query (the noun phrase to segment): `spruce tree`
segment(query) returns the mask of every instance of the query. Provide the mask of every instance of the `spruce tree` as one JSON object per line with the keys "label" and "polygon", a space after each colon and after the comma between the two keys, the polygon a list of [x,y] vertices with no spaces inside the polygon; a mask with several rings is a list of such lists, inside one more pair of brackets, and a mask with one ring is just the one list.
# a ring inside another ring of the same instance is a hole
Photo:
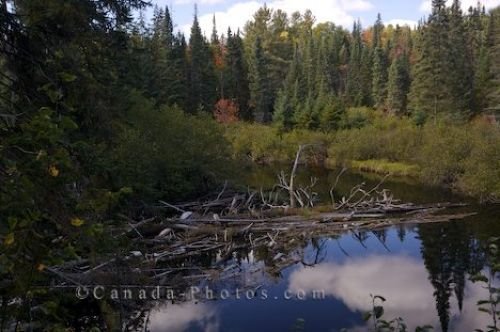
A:
{"label": "spruce tree", "polygon": [[198,20],[197,13],[195,13],[193,22],[189,44],[189,85],[190,89],[189,94],[189,111],[194,112],[201,110],[211,112],[216,98],[216,80],[213,62],[213,56],[208,44],[203,35]]}
{"label": "spruce tree", "polygon": [[487,95],[488,103],[489,108],[500,109],[500,64],[498,60],[500,57],[500,8],[497,8],[491,11],[489,31],[489,48],[490,70],[491,83],[490,88]]}
{"label": "spruce tree", "polygon": [[253,107],[253,113],[255,121],[262,123],[268,123],[271,119],[272,102],[269,93],[268,61],[264,52],[262,45],[261,38],[257,36],[253,47],[251,60],[250,75],[250,83],[251,103]]}
{"label": "spruce tree", "polygon": [[226,98],[229,98],[235,101],[238,105],[240,117],[245,120],[251,120],[251,114],[249,111],[249,103],[250,95],[248,77],[248,72],[244,55],[243,43],[238,31],[234,36],[229,28],[226,43],[226,51],[224,57],[224,91]]}
{"label": "spruce tree", "polygon": [[449,16],[445,4],[445,0],[432,0],[433,8],[427,24],[419,27],[416,49],[417,57],[413,75],[414,79],[412,83],[410,97],[410,104],[412,111],[419,113],[423,112],[432,115],[436,120],[438,113],[445,112],[449,112],[453,106],[448,66],[449,46]]}
{"label": "spruce tree", "polygon": [[448,82],[451,94],[451,103],[452,109],[449,110],[455,118],[467,119],[471,113],[473,87],[472,86],[473,73],[472,72],[472,59],[467,49],[467,39],[464,22],[464,18],[462,13],[460,0],[454,0],[450,10],[450,29],[448,33],[449,39],[448,55],[446,61],[447,68]]}
{"label": "spruce tree", "polygon": [[346,82],[346,98],[350,106],[360,106],[363,102],[363,87],[361,69],[363,46],[361,38],[361,25],[359,22],[355,22],[353,28],[352,35],[352,39],[349,52],[348,68]]}
{"label": "spruce tree", "polygon": [[394,59],[389,71],[388,93],[387,104],[388,110],[396,114],[401,115],[405,114],[407,109],[407,95],[409,91],[410,84],[408,57],[404,54]]}
{"label": "spruce tree", "polygon": [[388,64],[387,55],[383,47],[381,37],[384,27],[379,13],[374,27],[373,38],[373,62],[372,85],[372,94],[374,105],[375,107],[380,108],[384,107],[387,94],[387,76]]}
{"label": "spruce tree", "polygon": [[373,69],[372,91],[373,96],[373,100],[375,107],[380,108],[384,107],[387,94],[387,69],[388,63],[384,48],[378,47],[374,50]]}
{"label": "spruce tree", "polygon": [[280,90],[277,97],[274,108],[273,123],[280,131],[290,130],[295,124],[295,113],[298,109],[299,105],[299,96],[298,98],[299,90],[300,67],[298,50],[296,46],[292,62],[291,62],[288,73],[283,86]]}

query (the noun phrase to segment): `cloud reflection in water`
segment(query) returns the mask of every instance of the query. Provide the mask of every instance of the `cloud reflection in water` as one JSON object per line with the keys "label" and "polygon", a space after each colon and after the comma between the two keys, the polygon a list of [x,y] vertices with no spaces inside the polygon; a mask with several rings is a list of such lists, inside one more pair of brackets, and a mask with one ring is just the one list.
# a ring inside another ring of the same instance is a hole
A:
{"label": "cloud reflection in water", "polygon": [[[439,318],[437,314],[433,288],[428,278],[428,273],[421,261],[407,256],[390,256],[378,255],[359,258],[350,259],[341,264],[333,263],[321,264],[311,268],[298,269],[291,274],[289,282],[289,290],[293,292],[306,291],[324,290],[325,294],[332,296],[344,302],[347,307],[354,312],[363,312],[371,309],[371,301],[369,294],[383,295],[388,300],[384,304],[385,314],[384,318],[389,319],[403,317],[410,330],[414,330],[416,326],[431,325],[438,329],[440,325]],[[487,298],[487,292],[479,284],[469,284],[465,288],[463,311],[459,311],[457,302],[455,298],[451,299],[451,330],[459,332],[471,331],[477,328],[484,328],[488,323],[489,317],[477,311],[476,300]],[[367,329],[360,327],[355,329],[362,331]]]}
{"label": "cloud reflection in water", "polygon": [[219,321],[216,308],[209,304],[189,302],[187,303],[179,304],[163,305],[159,307],[151,312],[149,330],[153,332],[181,332],[190,330],[195,327],[196,331],[211,332],[219,331]]}

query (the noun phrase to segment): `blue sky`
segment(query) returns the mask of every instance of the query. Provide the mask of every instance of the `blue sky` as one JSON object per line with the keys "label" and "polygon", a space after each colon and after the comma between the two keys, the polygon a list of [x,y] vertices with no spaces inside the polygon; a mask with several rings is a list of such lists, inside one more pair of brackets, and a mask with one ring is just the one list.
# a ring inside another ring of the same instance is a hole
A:
{"label": "blue sky", "polygon": [[[424,17],[429,13],[431,0],[266,0],[152,0],[152,3],[163,7],[168,5],[172,12],[177,29],[188,34],[194,11],[194,4],[197,3],[200,23],[205,33],[209,36],[212,25],[212,17],[215,13],[219,33],[227,31],[228,26],[235,30],[244,26],[245,22],[249,20],[257,9],[265,3],[272,8],[279,8],[290,13],[298,10],[302,12],[306,9],[311,9],[318,22],[330,21],[350,28],[354,20],[359,18],[364,26],[370,25],[375,21],[377,13],[381,13],[385,23],[394,23],[414,25],[420,18]],[[500,5],[500,0],[480,0],[488,9]],[[464,9],[476,4],[478,0],[462,0],[462,5]]]}

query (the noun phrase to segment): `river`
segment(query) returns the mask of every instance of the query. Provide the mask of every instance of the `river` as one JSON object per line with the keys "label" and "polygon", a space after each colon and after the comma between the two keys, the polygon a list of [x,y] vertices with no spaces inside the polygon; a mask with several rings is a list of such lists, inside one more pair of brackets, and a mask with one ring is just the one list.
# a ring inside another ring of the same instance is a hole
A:
{"label": "river", "polygon": [[[468,332],[478,328],[484,329],[492,320],[490,315],[478,311],[477,300],[488,299],[488,292],[482,284],[469,281],[472,275],[489,270],[484,248],[489,238],[500,235],[500,206],[478,206],[474,201],[439,188],[423,186],[409,179],[392,179],[385,182],[382,187],[390,190],[396,198],[406,202],[422,203],[455,202],[471,203],[464,210],[478,214],[463,220],[445,223],[396,226],[376,231],[352,231],[333,237],[321,236],[307,240],[297,240],[282,253],[288,257],[298,257],[300,262],[284,268],[277,268],[278,257],[264,246],[254,250],[247,246],[237,249],[231,257],[223,257],[217,250],[174,263],[179,267],[192,266],[209,267],[216,263],[220,269],[203,282],[186,285],[187,300],[149,299],[145,301],[134,301],[124,306],[108,304],[113,301],[78,300],[73,289],[63,291],[65,296],[56,304],[59,320],[65,321],[77,331],[87,331],[89,325],[107,325],[103,322],[113,316],[129,322],[128,331],[176,332],[335,331],[372,331],[373,321],[364,322],[363,314],[372,309],[372,295],[384,296],[383,308],[385,320],[401,317],[412,332],[417,326],[432,325],[435,331],[447,331]],[[247,186],[270,188],[276,181],[276,175],[283,166],[270,167],[253,167],[234,172],[232,183],[243,189]],[[311,178],[317,178],[318,203],[328,205],[330,198],[330,188],[337,178],[338,171],[300,167],[296,183],[308,184]],[[367,174],[345,173],[333,194],[338,200],[357,184],[365,182],[368,189],[381,181],[381,177]]]}
{"label": "river", "polygon": [[[363,321],[363,313],[373,308],[370,294],[384,296],[384,318],[388,320],[401,316],[411,331],[417,326],[432,325],[435,331],[472,331],[477,328],[484,328],[492,321],[489,315],[478,311],[477,301],[488,297],[488,292],[480,284],[469,281],[471,275],[487,269],[483,247],[489,237],[500,235],[500,209],[494,206],[482,207],[442,189],[422,186],[410,180],[395,180],[385,182],[384,188],[390,189],[398,199],[418,203],[452,201],[467,201],[473,205],[466,209],[478,212],[477,216],[461,221],[439,224],[429,224],[410,226],[398,226],[374,232],[347,233],[335,238],[316,238],[296,249],[304,261],[274,274],[272,257],[266,257],[266,250],[238,252],[226,265],[236,264],[241,272],[232,278],[206,285],[200,285],[200,292],[211,290],[219,299],[210,301],[157,304],[150,313],[149,328],[153,331],[179,332],[184,331],[340,331],[344,328],[350,331],[367,331],[374,325]],[[329,198],[329,189],[338,172],[319,169],[302,169],[297,180],[307,183],[310,177],[318,177],[317,192],[325,204]],[[242,182],[252,185],[272,186],[278,168],[254,168],[244,174]],[[341,195],[357,183],[366,182],[369,187],[381,179],[373,175],[345,174],[339,183],[337,195]],[[228,299],[220,299],[226,295],[223,290],[229,290],[231,294]],[[255,293],[245,294],[247,289],[254,289]]]}

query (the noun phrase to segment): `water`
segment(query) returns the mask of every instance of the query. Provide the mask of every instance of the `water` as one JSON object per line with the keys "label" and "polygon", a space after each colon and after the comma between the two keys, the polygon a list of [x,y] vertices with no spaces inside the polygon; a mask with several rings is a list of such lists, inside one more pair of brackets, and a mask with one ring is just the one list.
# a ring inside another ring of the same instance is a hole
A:
{"label": "water", "polygon": [[[233,278],[208,285],[216,294],[223,289],[232,290],[230,299],[173,304],[159,304],[151,312],[149,328],[153,331],[236,331],[340,331],[343,327],[353,331],[367,331],[372,325],[363,322],[362,314],[372,308],[370,293],[386,297],[384,319],[402,317],[412,331],[418,326],[431,325],[438,331],[471,331],[491,323],[490,315],[478,312],[477,301],[489,297],[486,289],[469,281],[470,276],[487,268],[482,248],[489,237],[500,234],[499,208],[472,206],[480,215],[457,222],[411,226],[398,226],[381,231],[356,234],[349,233],[336,238],[317,238],[295,249],[294,254],[302,257],[302,262],[289,267],[276,275],[273,271],[273,260],[263,252],[242,252],[226,265],[237,263],[243,273]],[[417,203],[467,200],[440,189],[424,187],[411,182],[397,180],[384,184],[399,198]],[[319,178],[318,193],[326,198],[337,173],[316,169],[301,171],[298,181],[307,182],[311,175]],[[276,169],[264,168],[247,173],[246,183],[265,186],[273,185]],[[342,180],[338,190],[340,194],[355,184],[363,182],[373,186],[380,178],[349,174]],[[245,294],[236,300],[235,289],[244,289],[259,287],[255,298],[249,300]],[[285,295],[295,295],[289,300]],[[267,296],[258,296],[265,291]]]}
{"label": "water", "polygon": [[[384,319],[403,318],[411,331],[417,326],[431,324],[436,331],[472,331],[491,323],[490,316],[478,311],[477,301],[488,297],[487,290],[469,280],[470,276],[488,269],[483,248],[490,237],[500,235],[500,208],[496,206],[482,207],[473,204],[465,210],[479,212],[476,216],[461,221],[439,224],[397,226],[376,232],[347,233],[336,237],[320,237],[306,241],[299,240],[282,252],[288,257],[297,257],[300,262],[281,270],[277,268],[275,256],[265,248],[237,250],[231,260],[221,262],[222,266],[235,273],[223,278],[214,273],[212,281],[194,284],[206,298],[203,287],[208,287],[217,299],[178,301],[153,301],[128,303],[125,307],[97,301],[79,301],[70,290],[58,302],[58,319],[66,321],[65,326],[81,326],[75,331],[86,331],[89,324],[104,325],[103,321],[118,317],[130,323],[128,331],[177,332],[340,331],[344,328],[354,331],[368,331],[372,327],[362,319],[363,313],[373,308],[370,294],[386,297]],[[408,202],[422,203],[437,202],[466,202],[470,200],[438,188],[426,187],[409,180],[393,179],[382,186],[391,190],[395,197]],[[317,192],[323,204],[329,204],[331,186],[339,171],[301,168],[297,178],[298,183],[308,184],[311,177],[318,177]],[[270,188],[276,181],[276,174],[282,167],[245,169],[233,182],[246,186]],[[342,177],[334,193],[338,200],[355,185],[365,181],[367,188],[377,184],[381,177],[351,173]],[[220,259],[220,252],[214,251],[188,260],[205,267]],[[175,262],[181,267],[184,262]]]}

